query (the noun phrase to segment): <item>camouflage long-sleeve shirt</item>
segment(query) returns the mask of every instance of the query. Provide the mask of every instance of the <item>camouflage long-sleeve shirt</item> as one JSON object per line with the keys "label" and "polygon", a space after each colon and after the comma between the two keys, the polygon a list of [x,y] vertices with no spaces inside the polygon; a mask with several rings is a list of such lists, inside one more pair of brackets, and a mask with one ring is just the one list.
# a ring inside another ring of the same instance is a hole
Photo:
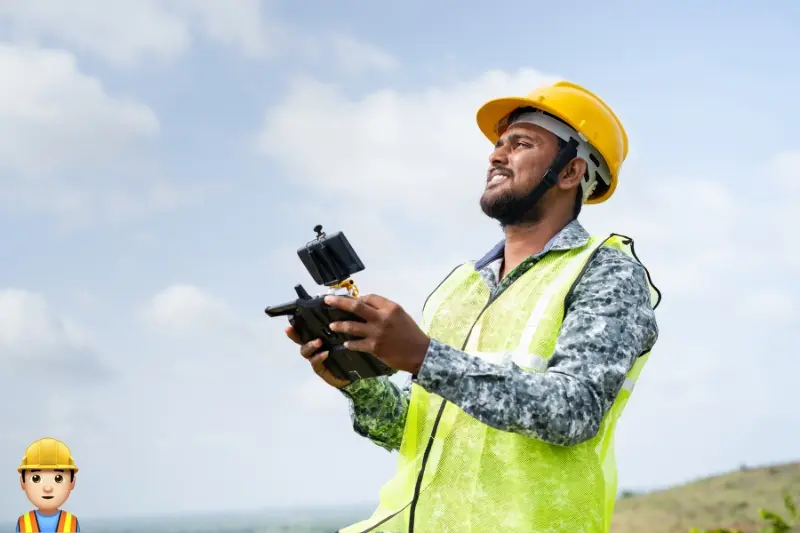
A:
{"label": "camouflage long-sleeve shirt", "polygon": [[[491,427],[525,435],[558,445],[573,445],[592,438],[613,403],[637,357],[651,349],[659,335],[644,267],[617,249],[602,246],[594,256],[566,303],[566,312],[553,355],[544,373],[528,372],[513,364],[501,365],[490,363],[433,339],[417,378],[417,384],[457,405],[465,412]],[[357,381],[342,390],[351,400],[351,416],[356,432],[389,450],[399,450],[410,396],[411,380],[401,387],[385,377]],[[550,251],[579,247],[588,241],[589,235],[576,219],[559,232],[540,253],[530,256],[501,281],[499,277],[504,248],[502,242],[474,265],[492,292],[499,294]]]}

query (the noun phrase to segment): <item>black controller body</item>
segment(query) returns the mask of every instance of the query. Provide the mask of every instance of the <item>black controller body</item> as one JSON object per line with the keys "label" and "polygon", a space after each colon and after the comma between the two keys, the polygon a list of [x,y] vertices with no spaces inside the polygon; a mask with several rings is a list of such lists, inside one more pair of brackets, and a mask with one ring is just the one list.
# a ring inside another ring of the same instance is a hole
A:
{"label": "black controller body", "polygon": [[366,378],[392,374],[396,371],[370,354],[351,350],[342,346],[346,340],[354,340],[358,337],[330,331],[329,326],[332,322],[343,321],[365,322],[359,317],[324,303],[324,296],[310,297],[300,284],[294,288],[300,297],[293,302],[265,308],[265,312],[269,317],[286,316],[303,343],[318,339],[322,340],[322,346],[316,353],[328,351],[329,355],[324,362],[325,367],[337,378],[353,382]]}

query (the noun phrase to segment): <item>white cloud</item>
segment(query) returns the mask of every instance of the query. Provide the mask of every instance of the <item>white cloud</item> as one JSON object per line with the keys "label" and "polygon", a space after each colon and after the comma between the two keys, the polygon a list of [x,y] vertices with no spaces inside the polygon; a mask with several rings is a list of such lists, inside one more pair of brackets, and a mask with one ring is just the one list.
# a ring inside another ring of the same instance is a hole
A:
{"label": "white cloud", "polygon": [[119,177],[106,174],[82,176],[73,180],[70,174],[46,180],[32,180],[25,176],[10,176],[7,183],[0,182],[0,210],[12,215],[41,215],[57,219],[63,229],[75,229],[100,221],[114,223],[156,213],[168,212],[202,203],[212,191],[222,190],[224,186],[208,183],[187,184],[171,183],[165,180],[123,172]]}
{"label": "white cloud", "polygon": [[154,212],[162,212],[173,211],[183,207],[199,205],[210,196],[226,189],[226,184],[206,182],[181,184],[172,182],[168,180],[151,180],[141,179],[139,183],[127,183],[110,190],[103,192],[95,199],[95,203],[104,210],[107,217],[113,219],[124,219],[142,216]]}
{"label": "white cloud", "polygon": [[199,203],[212,190],[219,189],[204,183],[178,184],[150,156],[150,142],[158,138],[161,129],[158,117],[150,107],[127,96],[110,94],[100,80],[79,71],[74,55],[66,51],[0,44],[0,68],[5,73],[0,82],[0,135],[4,140],[0,147],[0,209],[11,214],[47,214],[74,226],[99,219],[112,220]]}
{"label": "white cloud", "polygon": [[73,54],[63,51],[12,46],[0,44],[0,68],[4,73],[0,86],[0,133],[5,141],[0,146],[0,166],[19,173],[36,174],[55,170],[70,170],[79,164],[82,169],[99,163],[112,161],[139,140],[157,135],[159,131],[159,122],[154,112],[147,106],[122,96],[112,96],[107,93],[100,81],[80,72]]}
{"label": "white cloud", "polygon": [[156,294],[138,310],[138,319],[155,335],[154,342],[173,351],[176,355],[182,353],[191,354],[186,358],[176,357],[173,363],[178,366],[194,363],[205,357],[208,361],[218,360],[222,353],[226,359],[233,357],[251,360],[288,361],[281,356],[287,351],[275,348],[284,346],[288,340],[283,332],[285,324],[268,320],[261,309],[253,309],[243,313],[221,298],[190,284],[180,283],[168,286]]}
{"label": "white cloud", "polygon": [[[235,48],[251,57],[260,57],[270,53],[277,44],[277,34],[281,31],[279,27],[266,19],[262,8],[265,3],[259,0],[239,0],[234,3],[225,3],[214,0],[171,0],[177,13],[187,13],[201,31],[213,40]],[[161,4],[168,5],[168,1]]]}
{"label": "white cloud", "polygon": [[37,375],[44,370],[71,377],[92,378],[105,374],[107,369],[93,348],[86,334],[77,324],[55,312],[42,295],[19,289],[7,288],[0,291],[0,365],[5,368],[4,377]]}
{"label": "white cloud", "polygon": [[[184,54],[197,35],[235,48],[251,57],[262,57],[276,51],[302,56],[303,47],[318,43],[321,57],[348,72],[392,68],[393,58],[374,47],[342,34],[308,35],[303,31],[293,31],[266,16],[259,0],[244,0],[231,5],[210,0],[122,0],[111,10],[98,0],[81,0],[65,3],[12,1],[0,3],[0,20],[10,32],[11,43],[0,43],[0,66],[5,74],[0,85],[0,133],[6,141],[0,146],[0,167],[8,170],[0,180],[0,210],[11,215],[48,215],[68,227],[82,226],[99,221],[117,221],[199,204],[212,193],[227,187],[222,183],[179,183],[155,156],[161,125],[153,109],[127,95],[110,91],[100,79],[79,70],[76,54],[92,53],[117,66],[136,67],[156,59],[171,61]],[[42,48],[43,44],[67,47],[66,49]]]}
{"label": "white cloud", "polygon": [[[784,271],[800,271],[800,250],[792,244],[796,241],[797,206],[800,201],[800,150],[789,150],[775,155],[760,168],[755,170],[747,183],[748,200],[745,204],[749,210],[748,214],[751,227],[748,233],[748,246],[761,255],[775,252],[770,247],[775,243],[781,243],[780,260],[772,268]],[[768,230],[760,231],[765,225]]]}
{"label": "white cloud", "polygon": [[176,60],[183,56],[198,39],[205,39],[231,48],[251,58],[262,58],[279,54],[333,64],[343,73],[352,75],[372,71],[389,72],[397,67],[396,59],[376,46],[345,34],[334,32],[308,32],[302,27],[291,27],[265,11],[265,3],[259,0],[238,0],[234,2],[222,2],[215,0],[115,0],[114,9],[107,9],[107,3],[102,0],[76,0],[69,2],[48,2],[24,0],[8,0],[0,4],[0,20],[5,19],[10,23],[11,37],[17,42],[40,42],[46,38],[75,51],[94,55],[117,67],[136,68],[151,62],[162,65]]}
{"label": "white cloud", "polygon": [[155,295],[149,305],[144,311],[144,317],[153,325],[170,333],[182,334],[194,332],[215,326],[221,322],[229,322],[233,320],[235,314],[225,303],[216,299],[194,286],[185,284],[177,284],[169,287]]}
{"label": "white cloud", "polygon": [[[284,100],[268,110],[258,144],[263,153],[276,158],[290,175],[302,175],[310,187],[321,194],[346,196],[356,203],[390,209],[407,216],[423,214],[439,208],[444,218],[457,216],[473,210],[481,190],[489,147],[474,125],[474,113],[481,102],[498,94],[526,91],[551,78],[532,70],[522,70],[513,74],[490,72],[473,81],[444,88],[434,87],[419,92],[405,94],[392,90],[377,91],[357,100],[348,99],[336,86],[305,79],[295,81]],[[309,158],[308,144],[313,136],[314,156]],[[441,206],[443,197],[448,199],[447,206]]]}
{"label": "white cloud", "polygon": [[399,66],[399,61],[393,55],[373,44],[362,40],[352,35],[339,32],[321,32],[307,33],[300,29],[286,33],[290,35],[287,39],[287,51],[299,59],[306,61],[311,65],[325,68],[332,66],[337,73],[349,76],[357,76],[368,74],[396,72]]}
{"label": "white cloud", "polygon": [[397,67],[397,62],[393,56],[373,45],[343,34],[334,34],[331,38],[331,43],[335,59],[345,72],[358,73],[369,70],[390,71]]}
{"label": "white cloud", "polygon": [[78,0],[67,2],[47,2],[23,0],[9,0],[0,4],[0,16],[10,21],[13,34],[19,40],[36,40],[42,37],[56,40],[68,46],[96,55],[113,64],[124,67],[137,66],[147,60],[170,61],[182,55],[192,43],[195,35],[200,35],[255,56],[261,55],[269,51],[268,32],[264,25],[260,2],[256,0],[241,0],[231,3],[208,0],[116,0],[112,10],[104,0]]}
{"label": "white cloud", "polygon": [[794,193],[800,193],[800,150],[796,151],[781,153],[774,157],[767,165],[767,172],[773,175],[778,184]]}

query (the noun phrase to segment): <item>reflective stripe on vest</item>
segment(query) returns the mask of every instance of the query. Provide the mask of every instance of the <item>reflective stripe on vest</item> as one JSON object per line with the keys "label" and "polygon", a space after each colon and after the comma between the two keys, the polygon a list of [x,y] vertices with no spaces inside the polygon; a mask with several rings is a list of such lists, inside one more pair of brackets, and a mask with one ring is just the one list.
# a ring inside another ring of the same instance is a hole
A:
{"label": "reflective stripe on vest", "polygon": [[[613,429],[649,356],[648,352],[638,358],[594,438],[574,446],[558,446],[508,431],[501,431],[488,426],[413,383],[396,475],[381,490],[378,507],[370,518],[339,531],[343,533],[376,532],[408,533],[413,508],[413,533],[463,533],[547,531],[551,533],[606,533],[609,529],[616,496],[616,469],[613,450]],[[634,257],[631,239],[614,234],[607,239],[592,237],[584,247],[547,253],[492,301],[488,287],[471,262],[455,269],[425,303],[422,323],[427,335],[499,365],[515,364],[529,372],[546,372],[564,316],[565,299],[589,260],[600,246],[612,246]],[[651,284],[651,299],[654,308],[660,296]]]}
{"label": "reflective stripe on vest", "polygon": [[[38,522],[35,511],[30,511],[19,517],[18,522],[20,533],[39,533],[40,531]],[[75,533],[77,529],[77,519],[70,512],[61,510],[59,516],[56,533]]]}
{"label": "reflective stripe on vest", "polygon": [[39,531],[38,522],[36,516],[35,511],[29,511],[19,518],[20,533],[38,533]]}
{"label": "reflective stripe on vest", "polygon": [[57,531],[60,533],[74,533],[76,530],[76,525],[77,521],[72,514],[66,511],[61,511],[61,513],[58,524]]}

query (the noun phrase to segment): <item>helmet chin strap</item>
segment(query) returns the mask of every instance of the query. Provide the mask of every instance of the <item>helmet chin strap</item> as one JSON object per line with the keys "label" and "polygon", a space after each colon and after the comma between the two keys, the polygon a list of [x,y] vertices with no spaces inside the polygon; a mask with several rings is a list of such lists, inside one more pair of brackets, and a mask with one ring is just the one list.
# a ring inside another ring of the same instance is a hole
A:
{"label": "helmet chin strap", "polygon": [[[521,109],[504,118],[498,125],[499,130],[505,129],[513,124],[524,123],[538,126],[550,132],[566,143],[574,141],[576,152],[571,156],[583,159],[587,165],[587,173],[581,184],[584,202],[590,198],[600,182],[608,186],[611,182],[609,169],[602,156],[588,141],[584,135],[562,121],[539,110],[531,110]],[[555,170],[557,176],[563,168],[563,166]],[[546,192],[546,188],[542,193]]]}
{"label": "helmet chin strap", "polygon": [[531,207],[537,204],[548,190],[558,183],[559,176],[568,163],[577,156],[579,143],[576,139],[572,138],[565,143],[556,156],[539,184],[538,184],[527,198],[528,203]]}

